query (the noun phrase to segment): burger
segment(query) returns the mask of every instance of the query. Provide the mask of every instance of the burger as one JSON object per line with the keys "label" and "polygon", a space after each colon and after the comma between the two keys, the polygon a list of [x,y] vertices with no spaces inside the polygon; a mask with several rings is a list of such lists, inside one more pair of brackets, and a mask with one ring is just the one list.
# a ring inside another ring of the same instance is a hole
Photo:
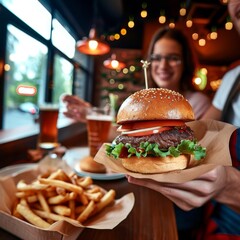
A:
{"label": "burger", "polygon": [[122,165],[127,169],[134,172],[145,173],[160,173],[183,169],[187,168],[189,161],[191,157],[197,160],[203,159],[206,154],[206,149],[199,145],[192,129],[185,123],[194,120],[194,114],[191,106],[187,100],[180,93],[166,89],[160,88],[151,88],[138,91],[128,97],[122,104],[119,109],[116,120],[120,127],[116,130],[120,133],[111,144],[107,145],[106,149],[107,155],[122,160]]}

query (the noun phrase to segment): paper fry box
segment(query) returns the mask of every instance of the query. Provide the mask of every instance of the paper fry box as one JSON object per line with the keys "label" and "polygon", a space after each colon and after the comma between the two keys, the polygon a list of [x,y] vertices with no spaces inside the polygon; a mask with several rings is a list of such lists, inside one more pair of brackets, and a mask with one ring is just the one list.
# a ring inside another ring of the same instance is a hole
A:
{"label": "paper fry box", "polygon": [[198,121],[193,121],[186,124],[194,131],[196,139],[198,140],[199,144],[207,148],[207,155],[205,159],[200,161],[191,160],[190,164],[187,169],[176,171],[164,173],[156,174],[147,174],[135,173],[128,170],[124,168],[121,162],[121,159],[116,159],[112,157],[107,156],[105,149],[106,149],[105,143],[98,152],[94,159],[98,162],[103,164],[107,167],[114,171],[119,173],[123,173],[137,178],[143,178],[152,179],[159,182],[178,183],[182,183],[194,179],[211,170],[218,165],[231,166],[231,158],[229,148],[229,142],[231,135],[236,128],[235,126],[218,121],[212,120],[200,120]]}
{"label": "paper fry box", "polygon": [[51,225],[48,229],[44,229],[36,227],[31,224],[17,218],[11,215],[11,210],[15,200],[16,184],[20,179],[30,182],[38,176],[40,172],[40,168],[35,168],[37,169],[28,170],[17,175],[9,176],[0,178],[0,227],[23,239],[28,240],[36,239],[37,235],[38,240],[55,239],[63,239],[67,240],[72,239],[76,239],[81,232],[84,228],[101,229],[112,229],[115,227],[126,218],[132,209],[134,204],[134,197],[133,193],[127,194],[121,198],[114,201],[114,204],[108,206],[104,209],[98,214],[89,219],[84,225],[79,224],[75,224],[69,223],[65,221],[58,221]]}

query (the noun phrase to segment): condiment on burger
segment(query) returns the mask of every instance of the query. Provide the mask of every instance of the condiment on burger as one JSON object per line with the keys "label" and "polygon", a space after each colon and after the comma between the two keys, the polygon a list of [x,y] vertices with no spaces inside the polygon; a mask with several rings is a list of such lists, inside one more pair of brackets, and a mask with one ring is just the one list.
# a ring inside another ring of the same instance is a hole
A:
{"label": "condiment on burger", "polygon": [[107,154],[116,158],[121,158],[123,166],[127,169],[134,172],[147,173],[159,173],[182,169],[186,169],[191,156],[196,160],[204,158],[206,154],[206,149],[200,146],[194,136],[194,132],[184,123],[194,120],[194,114],[191,106],[187,100],[179,93],[174,91],[161,88],[151,88],[138,91],[131,95],[124,101],[119,110],[117,116],[117,123],[121,126],[117,129],[121,134],[115,139],[111,145],[107,145]]}

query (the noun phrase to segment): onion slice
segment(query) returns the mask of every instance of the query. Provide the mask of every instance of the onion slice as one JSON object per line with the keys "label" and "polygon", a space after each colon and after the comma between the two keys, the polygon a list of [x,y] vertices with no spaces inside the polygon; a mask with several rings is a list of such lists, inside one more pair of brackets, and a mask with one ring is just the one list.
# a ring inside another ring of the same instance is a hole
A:
{"label": "onion slice", "polygon": [[157,126],[159,127],[154,127],[141,129],[128,131],[125,131],[121,133],[122,135],[135,136],[142,136],[156,134],[160,132],[165,131],[171,129],[171,127],[165,127]]}

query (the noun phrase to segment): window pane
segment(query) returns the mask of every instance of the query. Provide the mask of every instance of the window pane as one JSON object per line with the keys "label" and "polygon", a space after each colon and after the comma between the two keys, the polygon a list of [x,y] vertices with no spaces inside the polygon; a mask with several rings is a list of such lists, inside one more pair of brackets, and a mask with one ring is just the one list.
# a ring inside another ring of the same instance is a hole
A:
{"label": "window pane", "polygon": [[80,53],[79,51],[75,51],[75,53],[74,60],[75,60],[82,66],[87,69],[91,69],[91,67],[93,63],[93,57],[89,57],[88,55]]}
{"label": "window pane", "polygon": [[74,95],[76,95],[83,99],[87,98],[86,97],[86,80],[87,78],[86,73],[79,68],[77,68],[76,71],[76,77],[74,87]]}
{"label": "window pane", "polygon": [[70,62],[63,58],[58,55],[55,55],[54,64],[53,87],[53,102],[55,103],[59,103],[60,98],[62,94],[72,94],[73,73],[74,68],[72,64]]}
{"label": "window pane", "polygon": [[46,39],[50,39],[51,25],[51,15],[48,11],[39,1],[35,0],[2,0],[2,4],[7,8],[14,14],[32,28]]}
{"label": "window pane", "polygon": [[[35,105],[38,105],[38,101],[43,101],[45,88],[45,77],[47,62],[47,55],[48,51],[47,47],[21,31],[13,26],[12,25],[8,25],[6,56],[5,72],[4,111],[3,128],[8,129],[30,124],[33,123],[35,115]],[[16,94],[19,89],[28,90],[23,94]],[[30,90],[36,89],[36,94]]]}
{"label": "window pane", "polygon": [[[59,22],[58,20],[54,19],[53,20],[53,25],[52,38],[52,42],[55,47],[56,47],[70,58],[73,58],[75,52],[75,48],[76,42],[75,40],[67,31]],[[63,40],[64,38],[64,42]]]}

